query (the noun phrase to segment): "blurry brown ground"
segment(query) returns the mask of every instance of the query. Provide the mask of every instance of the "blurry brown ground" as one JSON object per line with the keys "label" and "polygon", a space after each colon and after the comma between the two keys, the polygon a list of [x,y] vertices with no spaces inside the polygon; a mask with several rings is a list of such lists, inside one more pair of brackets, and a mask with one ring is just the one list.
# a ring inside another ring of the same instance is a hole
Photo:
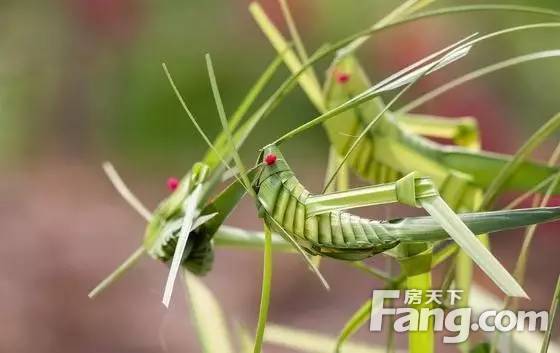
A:
{"label": "blurry brown ground", "polygon": [[[113,160],[133,190],[152,208],[166,193],[164,181],[169,174],[181,175],[205,148],[184,117],[163,78],[159,63],[167,61],[206,129],[216,130],[217,122],[204,71],[202,55],[207,50],[214,54],[226,106],[230,109],[273,54],[246,13],[246,2],[196,2],[94,1],[82,0],[23,4],[15,1],[0,5],[0,20],[8,25],[0,43],[2,50],[0,73],[2,79],[0,129],[0,221],[3,231],[0,259],[0,352],[199,352],[180,285],[175,293],[171,309],[166,311],[160,303],[167,267],[146,258],[117,284],[93,302],[87,299],[88,291],[139,245],[145,223],[121,200],[102,173],[100,163],[107,158]],[[479,117],[486,149],[512,153],[538,126],[558,110],[557,93],[560,89],[558,64],[542,63],[470,84],[424,107],[422,111],[456,116],[473,115]],[[324,272],[334,289],[326,293],[295,256],[275,256],[273,293],[270,320],[335,335],[350,315],[379,285],[354,270],[333,261],[324,261]],[[377,79],[439,46],[465,34],[536,20],[522,17],[488,16],[487,21],[475,20],[425,22],[380,36],[362,51],[365,65]],[[251,327],[255,326],[260,289],[261,253],[218,250],[214,270],[204,279],[223,302],[228,317]],[[360,0],[350,9],[342,1],[332,0],[322,3],[316,1],[294,4],[294,12],[308,40],[315,45],[365,27],[396,3],[388,0],[376,5]],[[560,264],[558,225],[540,227],[530,257],[526,287],[534,301],[522,305],[536,309],[547,309]],[[473,58],[419,88],[425,89],[475,67],[524,52],[557,46],[557,33],[515,37],[498,45],[488,45],[472,54]],[[325,164],[325,139],[320,127],[287,147],[299,173],[314,190],[320,185]],[[256,135],[245,150],[248,162],[254,159],[254,149],[278,134],[316,115],[298,90]],[[522,231],[494,236],[494,251],[511,270],[520,248]],[[252,203],[246,200],[227,223],[254,229],[260,228]],[[365,331],[358,336],[365,342],[384,341]],[[274,1],[266,2],[276,20],[281,19]],[[497,293],[488,280],[477,272],[477,281]],[[555,1],[525,2],[532,5],[558,6]],[[554,144],[553,140],[538,153],[544,159]],[[379,218],[385,213],[367,211],[363,214]],[[297,156],[303,149],[310,151],[308,156]],[[381,257],[373,263],[384,267]],[[539,90],[545,81],[548,90]]]}

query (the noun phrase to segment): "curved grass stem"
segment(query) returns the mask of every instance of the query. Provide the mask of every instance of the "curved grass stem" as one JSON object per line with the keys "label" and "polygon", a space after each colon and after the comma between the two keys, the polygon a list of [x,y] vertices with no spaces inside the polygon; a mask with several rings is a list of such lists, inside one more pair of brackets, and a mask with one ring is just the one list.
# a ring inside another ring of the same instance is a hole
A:
{"label": "curved grass stem", "polygon": [[265,328],[268,317],[268,314],[270,302],[271,282],[272,276],[272,233],[268,226],[265,223],[264,228],[265,239],[264,254],[264,259],[263,272],[262,287],[260,308],[253,352],[258,353],[262,352],[262,347]]}

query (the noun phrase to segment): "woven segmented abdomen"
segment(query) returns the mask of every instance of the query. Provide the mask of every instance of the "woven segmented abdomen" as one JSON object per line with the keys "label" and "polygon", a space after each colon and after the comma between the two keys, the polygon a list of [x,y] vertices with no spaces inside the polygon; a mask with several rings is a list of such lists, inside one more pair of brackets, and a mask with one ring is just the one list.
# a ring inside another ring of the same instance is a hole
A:
{"label": "woven segmented abdomen", "polygon": [[392,238],[390,234],[381,222],[367,219],[341,211],[333,211],[306,218],[304,236],[306,240],[315,245],[312,249],[323,255],[345,260],[349,260],[354,261],[364,259],[374,254],[381,253],[398,245],[399,241]]}
{"label": "woven segmented abdomen", "polygon": [[335,211],[308,217],[306,210],[305,203],[308,197],[309,193],[291,172],[282,172],[270,176],[264,182],[268,192],[273,192],[275,195],[267,205],[263,205],[278,225],[295,238],[305,248],[311,252],[340,259],[353,261],[366,258],[374,254],[385,251],[396,246],[399,242],[393,239],[382,223],[359,217],[345,212]]}
{"label": "woven segmented abdomen", "polygon": [[[375,142],[373,138],[367,135],[358,145],[349,157],[349,163],[351,167],[360,177],[369,182],[378,183],[386,183],[393,182],[401,178],[403,174],[390,166],[378,160],[375,155]],[[342,153],[343,156],[347,153],[353,140],[349,138],[349,145]],[[363,126],[359,125],[361,129],[363,129]]]}

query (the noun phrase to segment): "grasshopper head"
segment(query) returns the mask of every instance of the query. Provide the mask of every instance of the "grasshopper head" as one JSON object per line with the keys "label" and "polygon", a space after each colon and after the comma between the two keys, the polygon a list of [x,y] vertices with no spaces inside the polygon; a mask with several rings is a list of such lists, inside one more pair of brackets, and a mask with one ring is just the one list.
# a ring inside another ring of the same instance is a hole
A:
{"label": "grasshopper head", "polygon": [[196,163],[189,172],[181,179],[177,188],[165,199],[159,204],[150,221],[146,228],[143,245],[150,256],[166,261],[172,257],[174,251],[176,240],[176,235],[182,223],[182,219],[184,214],[183,207],[185,201],[195,187],[205,182],[210,167],[202,163]]}

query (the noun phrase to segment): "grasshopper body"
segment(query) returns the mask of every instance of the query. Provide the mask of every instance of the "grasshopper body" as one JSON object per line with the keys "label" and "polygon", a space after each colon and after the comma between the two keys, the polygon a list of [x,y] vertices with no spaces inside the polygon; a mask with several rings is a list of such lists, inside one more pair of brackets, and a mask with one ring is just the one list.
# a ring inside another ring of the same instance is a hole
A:
{"label": "grasshopper body", "polygon": [[[259,214],[270,226],[281,234],[289,235],[311,254],[318,254],[344,260],[354,261],[364,259],[393,248],[401,243],[428,242],[445,239],[449,237],[446,231],[430,217],[416,217],[387,221],[369,220],[342,211],[351,208],[372,205],[382,205],[395,202],[416,206],[420,200],[438,196],[437,190],[429,178],[418,178],[411,174],[394,182],[342,192],[319,195],[313,195],[300,183],[287,163],[277,146],[266,146],[260,158],[270,155],[277,156],[274,164],[261,163],[252,185],[256,194]],[[476,234],[520,227],[535,223],[547,222],[560,217],[560,207],[524,210],[461,214],[460,219]]]}
{"label": "grasshopper body", "polygon": [[[349,157],[349,166],[361,177],[371,182],[387,182],[394,181],[405,174],[416,171],[431,178],[443,194],[450,179],[463,179],[461,194],[453,197],[461,199],[463,195],[473,195],[477,189],[486,189],[504,165],[509,161],[511,157],[494,153],[473,151],[463,147],[443,145],[411,132],[402,125],[394,114],[387,111]],[[383,101],[378,97],[355,109],[345,112],[334,118],[326,121],[324,125],[332,145],[340,155],[345,155],[353,141],[353,137],[360,133],[364,128],[384,107]],[[365,74],[354,57],[349,55],[336,62],[327,81],[325,91],[325,100],[328,108],[334,107],[362,92],[371,85]],[[505,186],[507,191],[526,191],[557,172],[555,168],[526,161],[520,169]],[[349,76],[346,82],[336,81],[336,74],[345,73]],[[472,198],[464,201],[463,206],[470,209],[474,207]]]}

